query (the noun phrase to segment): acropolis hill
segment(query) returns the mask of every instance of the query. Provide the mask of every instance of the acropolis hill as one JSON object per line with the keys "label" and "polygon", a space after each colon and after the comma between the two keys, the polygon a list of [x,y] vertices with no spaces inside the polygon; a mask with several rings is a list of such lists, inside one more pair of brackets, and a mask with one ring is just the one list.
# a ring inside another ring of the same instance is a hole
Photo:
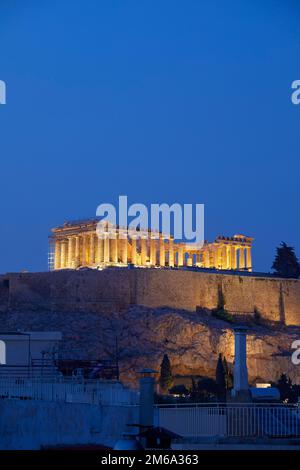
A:
{"label": "acropolis hill", "polygon": [[[13,273],[0,276],[0,298],[1,326],[2,330],[58,330],[63,332],[63,349],[68,357],[96,359],[112,354],[117,336],[120,350],[121,378],[126,381],[132,380],[139,369],[146,366],[158,369],[164,353],[168,353],[176,374],[214,375],[218,352],[225,354],[229,363],[233,361],[233,344],[232,325],[214,317],[213,310],[219,306],[221,297],[225,309],[232,314],[234,321],[249,324],[248,351],[250,380],[275,380],[282,372],[286,372],[295,380],[300,382],[300,370],[291,361],[291,343],[300,337],[300,281],[252,273],[246,259],[240,261],[244,266],[234,267],[234,253],[252,241],[247,237],[218,238],[218,242],[204,245],[202,252],[193,254],[193,261],[187,262],[192,256],[184,253],[182,266],[178,266],[178,255],[174,256],[174,267],[168,240],[163,249],[165,267],[150,264],[151,244],[140,242],[136,244],[136,265],[126,263],[119,258],[121,251],[119,246],[117,262],[113,244],[107,248],[102,240],[103,251],[92,242],[76,242],[75,234],[70,248],[62,247],[67,239],[55,235],[51,242],[58,256],[51,259],[53,271],[41,273]],[[206,256],[212,262],[218,261],[218,267],[200,267]],[[155,259],[158,264],[162,261],[158,239]],[[68,261],[80,263],[82,269],[69,268]],[[132,248],[126,252],[128,259],[132,262]],[[104,261],[104,250],[109,259]],[[82,266],[82,255],[87,266]],[[93,258],[95,265],[89,267]],[[178,252],[178,247],[174,247],[173,252]],[[257,322],[257,311],[261,321]]]}
{"label": "acropolis hill", "polygon": [[[224,295],[225,307],[240,321],[244,319],[250,326],[248,340],[249,373],[251,381],[257,379],[267,381],[277,378],[283,371],[289,373],[293,380],[300,381],[299,368],[291,363],[291,343],[300,337],[299,323],[300,282],[295,280],[285,280],[237,274],[198,272],[186,269],[131,269],[114,267],[102,271],[94,270],[71,271],[67,270],[39,273],[8,274],[0,277],[0,294],[1,326],[3,330],[12,331],[17,329],[33,331],[54,330],[63,332],[63,349],[66,357],[97,359],[108,356],[114,352],[116,336],[120,347],[120,367],[122,380],[127,381],[135,379],[137,371],[146,366],[158,369],[164,353],[169,354],[175,373],[214,376],[218,352],[225,354],[229,362],[233,362],[233,342],[232,325],[213,317],[210,310],[217,306],[220,288]],[[254,307],[258,308],[264,317],[275,321],[269,326],[252,325]]]}

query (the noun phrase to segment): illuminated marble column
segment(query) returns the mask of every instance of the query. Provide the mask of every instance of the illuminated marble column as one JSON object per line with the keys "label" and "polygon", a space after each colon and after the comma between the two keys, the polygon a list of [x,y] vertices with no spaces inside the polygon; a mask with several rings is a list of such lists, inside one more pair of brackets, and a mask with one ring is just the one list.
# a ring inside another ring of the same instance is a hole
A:
{"label": "illuminated marble column", "polygon": [[150,261],[151,265],[156,265],[156,242],[155,238],[151,238],[155,236],[153,235],[151,235],[150,244]]}
{"label": "illuminated marble column", "polygon": [[100,264],[103,262],[103,248],[104,242],[103,238],[99,237],[98,236],[97,243],[98,246],[97,251],[97,263]]}
{"label": "illuminated marble column", "polygon": [[174,242],[173,238],[170,238],[169,241],[169,266],[174,267]]}
{"label": "illuminated marble column", "polygon": [[115,233],[113,234],[111,234],[110,243],[111,250],[110,254],[111,260],[114,264],[118,263],[118,241],[117,234]]}
{"label": "illuminated marble column", "polygon": [[68,256],[67,267],[69,268],[73,268],[74,251],[73,248],[73,241],[74,241],[73,237],[69,237],[68,240]]}
{"label": "illuminated marble column", "polygon": [[247,260],[247,264],[246,266],[249,271],[252,271],[252,266],[251,251],[251,247],[246,247],[246,251],[247,255],[246,256]]}
{"label": "illuminated marble column", "polygon": [[245,267],[245,252],[244,247],[240,247],[239,265],[239,269],[244,269]]}
{"label": "illuminated marble column", "polygon": [[84,234],[82,234],[82,257],[81,255],[82,260],[82,264],[84,267],[87,263],[87,242],[86,235]]}
{"label": "illuminated marble column", "polygon": [[218,255],[219,265],[219,269],[223,269],[223,246],[220,246],[219,244],[218,249]]}
{"label": "illuminated marble column", "polygon": [[234,246],[231,246],[231,268],[233,269],[237,269],[237,255],[236,246],[232,245]]}
{"label": "illuminated marble column", "polygon": [[161,235],[159,241],[159,265],[163,267],[164,265],[165,267],[165,244],[164,239]]}
{"label": "illuminated marble column", "polygon": [[227,269],[231,269],[231,249],[230,245],[227,245],[226,247],[226,251],[227,265]]}
{"label": "illuminated marble column", "polygon": [[204,253],[204,267],[206,268],[210,268],[210,254],[208,249],[206,249]]}
{"label": "illuminated marble column", "polygon": [[141,264],[141,239],[140,234],[138,237],[137,235],[136,248],[136,265],[140,266]]}
{"label": "illuminated marble column", "polygon": [[77,267],[81,264],[80,261],[80,238],[81,237],[77,236],[75,238],[75,266]]}
{"label": "illuminated marble column", "polygon": [[178,266],[183,266],[184,262],[184,249],[183,245],[180,245],[178,251]]}
{"label": "illuminated marble column", "polygon": [[214,252],[213,250],[214,258],[214,266],[217,270],[219,267],[219,261],[218,246],[214,246]]}
{"label": "illuminated marble column", "polygon": [[89,236],[90,245],[89,254],[89,264],[92,265],[95,263],[95,237],[94,233],[91,233]]}
{"label": "illuminated marble column", "polygon": [[65,268],[66,266],[66,242],[64,241],[62,241],[60,245],[61,245],[61,268]]}
{"label": "illuminated marble column", "polygon": [[121,259],[122,263],[127,264],[128,262],[128,243],[127,234],[125,238],[120,239],[121,247],[120,246],[121,252]]}
{"label": "illuminated marble column", "polygon": [[221,265],[221,269],[226,269],[226,264],[227,260],[226,255],[226,246],[224,245],[220,247],[220,257]]}
{"label": "illuminated marble column", "polygon": [[61,249],[60,242],[61,241],[57,240],[55,242],[55,252],[54,265],[54,269],[60,269],[61,267]]}
{"label": "illuminated marble column", "polygon": [[109,241],[110,241],[108,232],[105,234],[104,235],[104,263],[108,263],[110,260],[110,246]]}
{"label": "illuminated marble column", "polygon": [[94,263],[92,264],[96,265],[97,264],[98,256],[98,237],[95,231],[94,234]]}
{"label": "illuminated marble column", "polygon": [[136,265],[137,263],[137,246],[136,237],[133,235],[131,238],[131,263]]}
{"label": "illuminated marble column", "polygon": [[235,345],[234,375],[234,394],[242,392],[248,392],[249,385],[248,382],[247,357],[247,332],[246,328],[242,327],[235,327],[234,331]]}
{"label": "illuminated marble column", "polygon": [[141,263],[144,267],[147,263],[147,241],[145,237],[144,239],[144,234],[142,234],[141,243]]}

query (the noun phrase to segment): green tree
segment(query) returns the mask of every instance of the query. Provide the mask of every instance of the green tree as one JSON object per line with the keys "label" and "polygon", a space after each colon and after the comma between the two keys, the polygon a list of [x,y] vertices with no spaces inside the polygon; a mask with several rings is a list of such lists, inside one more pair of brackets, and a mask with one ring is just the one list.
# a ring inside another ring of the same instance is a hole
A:
{"label": "green tree", "polygon": [[226,379],[223,360],[221,353],[220,352],[218,359],[216,370],[216,377],[217,391],[218,399],[221,400],[225,400],[226,396]]}
{"label": "green tree", "polygon": [[294,402],[297,400],[297,396],[295,387],[292,383],[291,379],[285,374],[283,372],[280,377],[278,381],[275,385],[278,389],[280,393],[280,397],[281,401]]}
{"label": "green tree", "polygon": [[280,246],[276,248],[276,255],[272,267],[275,273],[281,277],[288,278],[299,278],[300,274],[300,264],[297,258],[293,247],[288,246],[285,242],[281,242]]}
{"label": "green tree", "polygon": [[164,355],[160,368],[160,372],[159,383],[160,387],[163,392],[166,392],[172,387],[173,383],[173,379],[171,365],[170,361],[167,354],[164,354]]}
{"label": "green tree", "polygon": [[225,376],[226,390],[229,390],[233,388],[233,375],[228,366],[228,364],[225,356],[224,355],[223,364],[224,372]]}
{"label": "green tree", "polygon": [[218,392],[218,388],[215,380],[208,377],[202,377],[196,382],[192,377],[192,387],[190,393],[190,397],[191,401],[196,402],[215,402]]}

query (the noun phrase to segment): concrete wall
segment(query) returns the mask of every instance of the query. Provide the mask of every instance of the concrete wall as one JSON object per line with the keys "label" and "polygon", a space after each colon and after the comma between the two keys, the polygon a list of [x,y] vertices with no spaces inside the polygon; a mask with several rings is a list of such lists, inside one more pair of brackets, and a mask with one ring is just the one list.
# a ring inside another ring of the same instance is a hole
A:
{"label": "concrete wall", "polygon": [[[63,311],[76,311],[105,312],[120,310],[131,304],[136,304],[154,308],[164,306],[195,311],[197,307],[212,308],[217,307],[220,289],[223,294],[226,308],[233,312],[247,313],[253,314],[256,307],[264,317],[274,321],[281,321],[287,324],[300,325],[300,281],[289,279],[210,273],[185,270],[155,269],[132,269],[112,268],[101,271],[90,270],[80,271],[66,271],[46,273],[33,273],[11,274],[0,276],[0,308],[5,306],[8,297],[10,308],[28,308],[37,309],[44,308]],[[4,284],[10,286],[5,290]]]}
{"label": "concrete wall", "polygon": [[0,450],[25,450],[30,449],[37,450],[44,446],[51,446],[85,444],[100,444],[108,446],[113,446],[126,430],[126,422],[136,422],[138,418],[138,407],[122,406],[109,406],[101,407],[93,405],[32,401],[8,400],[0,400]]}

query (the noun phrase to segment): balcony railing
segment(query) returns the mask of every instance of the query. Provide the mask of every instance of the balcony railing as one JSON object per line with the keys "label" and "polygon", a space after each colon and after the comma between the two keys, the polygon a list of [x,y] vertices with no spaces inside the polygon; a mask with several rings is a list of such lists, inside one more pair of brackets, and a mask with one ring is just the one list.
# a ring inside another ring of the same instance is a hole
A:
{"label": "balcony railing", "polygon": [[74,379],[62,378],[57,377],[49,378],[3,377],[0,377],[0,399],[14,399],[31,400],[58,401],[76,403],[85,403],[99,405],[134,405],[138,404],[139,398],[138,392],[125,388],[119,381]]}
{"label": "balcony railing", "polygon": [[214,405],[200,404],[193,406],[187,404],[178,406],[158,405],[156,414],[157,418],[157,425],[164,427],[184,437],[241,437],[245,438],[272,437],[279,437],[283,438],[292,437],[300,437],[300,410],[297,405],[259,404],[218,404]]}

